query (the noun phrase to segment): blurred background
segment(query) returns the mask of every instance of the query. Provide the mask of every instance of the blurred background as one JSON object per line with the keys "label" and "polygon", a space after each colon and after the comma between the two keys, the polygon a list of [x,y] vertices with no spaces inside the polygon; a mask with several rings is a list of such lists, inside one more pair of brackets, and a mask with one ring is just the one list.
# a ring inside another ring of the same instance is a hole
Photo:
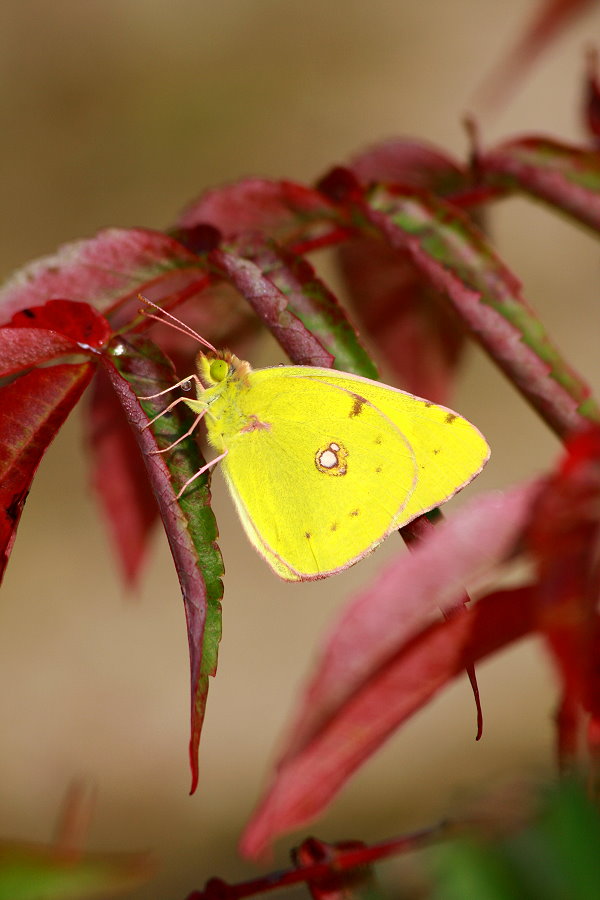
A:
{"label": "blurred background", "polygon": [[[205,188],[250,174],[312,182],[329,168],[380,139],[398,134],[426,139],[462,157],[468,148],[461,117],[475,110],[485,144],[519,133],[547,133],[568,141],[581,141],[580,104],[584,49],[599,31],[600,11],[592,9],[539,61],[508,105],[496,112],[475,107],[475,90],[521,34],[537,4],[524,0],[450,0],[442,4],[384,0],[232,0],[222,3],[148,0],[4,0],[0,9],[0,277],[68,240],[91,235],[105,225],[167,227],[181,208]],[[188,797],[188,661],[184,614],[165,538],[158,531],[138,595],[125,597],[88,482],[78,414],[74,413],[44,459],[23,516],[0,602],[0,837],[48,841],[63,794],[72,776],[89,777],[97,786],[97,805],[88,843],[91,850],[153,850],[162,864],[156,882],[131,896],[153,900],[176,900],[214,875],[235,881],[258,870],[236,857],[236,842],[260,791],[292,704],[335,613],[401,546],[393,536],[372,558],[323,584],[281,584],[246,543],[218,473],[212,483],[226,569],[223,639],[217,680],[212,681],[200,757],[200,785],[195,797]],[[475,745],[475,711],[466,679],[461,680],[407,725],[349,785],[324,817],[308,830],[324,839],[360,838],[371,841],[434,821],[489,786],[508,778],[542,774],[552,766],[553,675],[538,645],[529,641],[479,668],[486,723],[483,741]],[[600,384],[597,244],[589,235],[530,203],[512,199],[493,209],[492,226],[497,246],[566,355],[592,384]],[[477,349],[470,351],[451,404],[480,426],[492,445],[493,459],[480,479],[453,502],[453,509],[479,492],[509,485],[549,466],[560,446]],[[251,361],[258,365],[276,361],[268,338]],[[280,842],[277,862],[284,865],[286,841]]]}

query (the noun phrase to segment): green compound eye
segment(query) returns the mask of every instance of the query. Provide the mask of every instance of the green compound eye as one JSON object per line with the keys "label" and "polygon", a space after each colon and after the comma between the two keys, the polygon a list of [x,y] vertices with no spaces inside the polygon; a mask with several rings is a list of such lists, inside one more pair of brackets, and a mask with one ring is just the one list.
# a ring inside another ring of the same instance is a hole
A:
{"label": "green compound eye", "polygon": [[210,376],[213,381],[217,383],[222,382],[227,377],[229,370],[229,364],[224,360],[218,359],[211,362],[210,369]]}

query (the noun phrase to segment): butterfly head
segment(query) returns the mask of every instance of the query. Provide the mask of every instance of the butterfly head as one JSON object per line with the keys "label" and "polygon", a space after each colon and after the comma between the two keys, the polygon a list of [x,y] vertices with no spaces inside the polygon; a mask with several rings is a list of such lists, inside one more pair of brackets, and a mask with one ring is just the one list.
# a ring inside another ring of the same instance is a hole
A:
{"label": "butterfly head", "polygon": [[204,387],[208,389],[232,380],[244,381],[250,371],[250,367],[248,363],[239,359],[228,350],[206,353],[200,352],[197,357],[196,364],[199,377]]}

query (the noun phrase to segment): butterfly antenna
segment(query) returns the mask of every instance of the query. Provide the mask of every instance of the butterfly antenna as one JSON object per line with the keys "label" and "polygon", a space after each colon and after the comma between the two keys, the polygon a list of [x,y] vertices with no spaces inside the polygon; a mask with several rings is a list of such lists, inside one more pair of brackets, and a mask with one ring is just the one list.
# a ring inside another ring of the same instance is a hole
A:
{"label": "butterfly antenna", "polygon": [[140,310],[147,318],[151,318],[160,323],[168,325],[174,329],[189,337],[193,338],[213,352],[218,352],[214,346],[188,325],[143,295],[138,293],[138,298],[143,302],[159,311],[161,316],[150,313],[145,309]]}

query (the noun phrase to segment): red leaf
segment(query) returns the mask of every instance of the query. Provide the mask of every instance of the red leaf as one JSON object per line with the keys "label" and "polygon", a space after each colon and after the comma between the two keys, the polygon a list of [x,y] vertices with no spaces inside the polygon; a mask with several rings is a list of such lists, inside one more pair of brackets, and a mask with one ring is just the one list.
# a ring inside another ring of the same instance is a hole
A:
{"label": "red leaf", "polygon": [[10,323],[11,327],[34,328],[55,331],[68,338],[76,345],[88,350],[98,350],[105,346],[111,336],[111,329],[106,319],[87,303],[72,300],[56,299],[47,302],[40,306],[26,308],[15,313]]}
{"label": "red leaf", "polygon": [[503,493],[496,492],[477,498],[452,517],[441,522],[408,554],[399,555],[368,588],[351,601],[333,628],[302,699],[293,727],[283,749],[284,757],[294,756],[318,732],[360,686],[409,640],[429,623],[438,610],[449,611],[461,600],[465,585],[474,583],[510,554],[521,534],[533,500],[540,488],[540,482],[533,482]]}
{"label": "red leaf", "polygon": [[226,240],[245,232],[258,231],[287,245],[320,243],[324,236],[331,231],[335,221],[332,206],[319,192],[299,184],[287,181],[271,181],[264,179],[252,178],[207,191],[186,209],[179,218],[178,225],[183,229],[193,229],[200,225],[208,224],[218,229]]}
{"label": "red leaf", "polygon": [[454,373],[460,360],[465,340],[465,332],[457,317],[434,288],[421,277],[407,254],[391,248],[381,241],[373,238],[359,238],[341,246],[337,251],[347,291],[363,332],[371,337],[379,355],[386,359],[402,389],[441,404],[449,403]]}
{"label": "red leaf", "polygon": [[525,538],[537,563],[539,586],[538,626],[548,641],[563,680],[564,705],[580,704],[589,714],[600,715],[600,675],[597,662],[600,655],[600,619],[598,615],[598,600],[600,596],[600,565],[597,552],[600,546],[600,428],[594,428],[578,435],[569,442],[566,457],[534,505],[533,520]]}
{"label": "red leaf", "polygon": [[35,260],[16,272],[0,289],[0,320],[5,321],[16,311],[43,303],[49,299],[67,297],[88,302],[101,311],[109,311],[117,304],[143,290],[152,298],[185,291],[191,293],[204,287],[209,279],[199,269],[197,255],[172,238],[162,233],[144,229],[126,229],[112,228],[100,232],[95,237],[74,242],[60,247],[56,254]]}
{"label": "red leaf", "polygon": [[430,626],[423,631],[366,682],[338,712],[299,753],[283,763],[242,836],[240,850],[246,857],[259,857],[273,839],[314,819],[362,762],[375,751],[398,725],[467,667],[526,635],[533,626],[533,591],[528,587],[489,595],[463,614]]}
{"label": "red leaf", "polygon": [[4,571],[15,537],[17,527],[32,479],[44,453],[91,378],[94,368],[90,362],[79,365],[64,364],[33,370],[0,389],[0,578]]}
{"label": "red leaf", "polygon": [[460,165],[444,152],[427,143],[408,138],[393,138],[370,147],[353,158],[348,166],[363,186],[367,187],[374,182],[391,182],[397,185],[406,185],[431,191],[436,194],[447,195],[462,189],[466,180],[470,182],[470,177]]}
{"label": "red leaf", "polygon": [[69,339],[55,332],[34,328],[12,328],[4,325],[0,330],[0,376],[4,376],[18,372],[54,358],[77,352],[79,348]]}
{"label": "red leaf", "polygon": [[596,231],[600,231],[600,157],[596,151],[560,143],[549,138],[533,136],[511,140],[477,157],[477,167],[485,184],[505,190],[518,190],[538,200],[542,200],[555,209],[565,213]]}
{"label": "red leaf", "polygon": [[59,356],[99,349],[107,343],[111,334],[110,326],[103,317],[87,304],[66,300],[53,300],[42,306],[25,309],[15,314],[8,325],[0,326],[0,375],[7,375]]}
{"label": "red leaf", "polygon": [[136,582],[144,561],[149,536],[158,516],[158,509],[148,481],[146,470],[136,442],[122,409],[104,373],[99,372],[94,385],[94,391],[88,407],[86,421],[92,468],[92,483],[104,510],[115,552],[119,560],[126,584],[132,587]]}

